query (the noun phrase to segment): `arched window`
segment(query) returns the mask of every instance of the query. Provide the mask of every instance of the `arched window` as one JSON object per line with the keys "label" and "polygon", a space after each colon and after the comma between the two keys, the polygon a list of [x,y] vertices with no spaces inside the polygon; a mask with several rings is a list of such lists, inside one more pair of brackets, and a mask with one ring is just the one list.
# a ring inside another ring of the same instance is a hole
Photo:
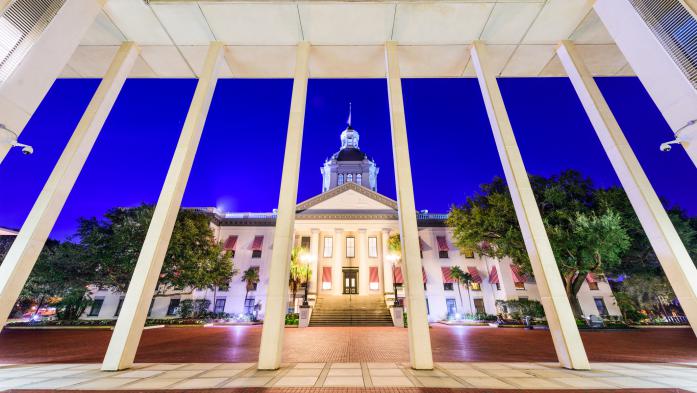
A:
{"label": "arched window", "polygon": [[344,182],[344,176],[343,174],[339,174],[338,177],[338,185],[342,185]]}
{"label": "arched window", "polygon": [[353,174],[348,174],[347,177],[347,182],[352,182],[353,180]]}
{"label": "arched window", "polygon": [[360,173],[356,175],[356,183],[360,185],[362,182],[362,173],[361,175]]}

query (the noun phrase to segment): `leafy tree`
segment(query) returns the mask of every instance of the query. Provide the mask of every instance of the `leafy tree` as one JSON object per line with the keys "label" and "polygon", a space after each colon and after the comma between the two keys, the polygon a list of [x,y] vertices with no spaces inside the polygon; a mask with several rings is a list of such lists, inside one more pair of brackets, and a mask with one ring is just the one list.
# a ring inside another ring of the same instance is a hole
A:
{"label": "leafy tree", "polygon": [[253,266],[245,270],[242,274],[242,281],[246,283],[246,290],[244,300],[245,306],[247,301],[249,292],[255,289],[256,284],[259,282],[259,267]]}
{"label": "leafy tree", "polygon": [[468,296],[468,302],[472,304],[471,307],[472,311],[474,308],[471,298],[470,286],[473,280],[473,278],[469,272],[465,272],[458,266],[452,266],[450,269],[450,273],[451,277],[457,281],[458,292],[462,304],[464,309],[464,303],[462,297],[460,285],[464,285],[467,290]]}
{"label": "leafy tree", "polygon": [[[544,222],[569,300],[576,315],[580,316],[582,312],[576,296],[588,273],[601,273],[605,270],[611,270],[619,264],[622,255],[630,247],[630,240],[618,214],[609,208],[598,206],[592,181],[572,169],[550,177],[530,176],[530,183]],[[461,206],[451,208],[448,224],[453,228],[455,244],[462,249],[472,249],[482,255],[499,258],[508,257],[525,272],[532,273],[530,262],[518,223],[514,207],[505,180],[496,177],[492,182],[481,186],[481,192],[470,198]]]}
{"label": "leafy tree", "polygon": [[652,311],[656,310],[665,315],[667,315],[664,305],[667,299],[673,299],[675,296],[670,285],[667,281],[664,276],[648,274],[634,274],[624,279],[621,285],[621,293],[627,296],[636,307],[642,310]]}
{"label": "leafy tree", "polygon": [[290,303],[290,308],[295,308],[295,302],[297,291],[302,284],[308,285],[308,279],[312,273],[311,267],[307,264],[301,263],[300,260],[306,251],[299,247],[294,247],[291,252],[291,261],[289,279],[289,285],[291,289],[292,295]]}
{"label": "leafy tree", "polygon": [[401,256],[401,239],[399,234],[395,234],[395,235],[390,236],[388,240],[388,250],[393,253],[397,255]]}
{"label": "leafy tree", "polygon": [[[202,289],[216,288],[225,285],[235,272],[230,253],[224,251],[221,245],[215,242],[214,234],[210,227],[210,219],[206,214],[183,208],[178,214],[161,272],[158,287],[158,295],[162,295],[169,289],[197,288]],[[142,205],[135,208],[115,208],[106,212],[104,220],[90,219],[80,219],[78,235],[85,250],[86,258],[99,262],[100,275],[95,283],[101,287],[110,287],[121,291],[126,290],[139,255],[154,211],[153,205]]]}

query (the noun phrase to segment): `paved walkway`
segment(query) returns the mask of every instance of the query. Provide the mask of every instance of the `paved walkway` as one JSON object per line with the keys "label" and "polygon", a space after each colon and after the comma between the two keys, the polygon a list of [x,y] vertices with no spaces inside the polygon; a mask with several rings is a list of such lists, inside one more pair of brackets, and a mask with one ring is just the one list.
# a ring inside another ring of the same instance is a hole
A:
{"label": "paved walkway", "polygon": [[[350,328],[329,328],[285,329],[284,362],[408,362],[407,329],[354,327]],[[261,328],[257,326],[248,327],[176,328],[151,329],[144,331],[135,361],[146,363],[179,362],[253,362],[257,360]],[[434,360],[441,362],[476,361],[481,362],[555,362],[556,358],[549,331],[529,331],[521,329],[500,329],[484,327],[448,327],[435,324],[431,331]],[[98,363],[102,360],[111,334],[110,330],[18,330],[4,329],[0,335],[0,363]],[[596,362],[697,362],[697,340],[690,329],[638,329],[632,331],[610,332],[583,332],[582,336],[589,358]]]}
{"label": "paved walkway", "polygon": [[254,387],[277,388],[337,388],[398,388],[402,387],[512,389],[561,389],[678,388],[697,393],[697,363],[672,364],[620,363],[594,363],[592,371],[575,371],[560,369],[556,363],[438,363],[433,371],[414,371],[402,363],[298,363],[286,364],[278,371],[257,371],[253,363],[170,363],[166,364],[137,364],[133,369],[119,372],[101,372],[98,364],[5,365],[0,367],[0,389],[71,389],[84,390],[197,389]]}

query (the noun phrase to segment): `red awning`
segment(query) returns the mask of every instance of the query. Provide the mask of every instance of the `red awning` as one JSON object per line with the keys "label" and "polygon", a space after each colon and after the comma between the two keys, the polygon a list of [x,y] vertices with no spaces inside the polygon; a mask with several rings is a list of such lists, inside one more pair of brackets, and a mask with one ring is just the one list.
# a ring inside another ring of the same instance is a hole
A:
{"label": "red awning", "polygon": [[524,283],[527,281],[527,277],[521,272],[519,267],[511,264],[510,266],[511,268],[513,280],[516,283]]}
{"label": "red awning", "polygon": [[224,250],[227,251],[234,251],[235,249],[238,237],[237,235],[229,235],[224,244]]}
{"label": "red awning", "polygon": [[426,246],[426,244],[420,236],[419,239],[420,251],[423,251]]}
{"label": "red awning", "polygon": [[425,270],[426,269],[422,267],[422,271],[423,281],[424,285],[427,281],[427,276]]}
{"label": "red awning", "polygon": [[478,270],[474,267],[468,266],[467,268],[469,273],[472,277],[472,281],[476,283],[481,283],[482,281],[481,277],[479,274]]}
{"label": "red awning", "polygon": [[443,278],[443,282],[446,283],[454,283],[457,281],[452,277],[451,272],[451,268],[449,267],[441,267]]}
{"label": "red awning", "polygon": [[264,236],[255,236],[252,246],[252,250],[255,251],[261,251],[263,246],[263,244]]}
{"label": "red awning", "polygon": [[403,277],[401,267],[395,267],[394,270],[394,283],[397,284],[403,284]]}
{"label": "red awning", "polygon": [[594,273],[588,273],[586,276],[586,280],[589,284],[593,283],[597,283],[597,278]]}
{"label": "red awning", "polygon": [[496,266],[493,266],[489,275],[489,283],[492,284],[497,284],[499,283],[499,279],[497,270]]}
{"label": "red awning", "polygon": [[369,283],[377,283],[379,282],[378,267],[370,267],[369,270]]}
{"label": "red awning", "polygon": [[443,236],[438,236],[437,239],[439,250],[440,251],[449,251],[449,248],[447,244],[446,238]]}
{"label": "red awning", "polygon": [[322,282],[325,283],[331,283],[332,281],[332,268],[330,267],[323,267],[322,270]]}

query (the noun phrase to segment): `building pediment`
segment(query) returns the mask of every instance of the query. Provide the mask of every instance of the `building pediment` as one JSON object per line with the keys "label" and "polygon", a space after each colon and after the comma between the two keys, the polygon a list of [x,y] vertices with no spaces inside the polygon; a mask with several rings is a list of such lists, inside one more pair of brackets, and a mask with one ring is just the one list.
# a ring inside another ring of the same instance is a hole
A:
{"label": "building pediment", "polygon": [[394,214],[397,210],[397,202],[365,187],[352,183],[346,183],[298,204],[296,210],[299,215],[334,214],[368,214],[372,215],[379,214]]}

